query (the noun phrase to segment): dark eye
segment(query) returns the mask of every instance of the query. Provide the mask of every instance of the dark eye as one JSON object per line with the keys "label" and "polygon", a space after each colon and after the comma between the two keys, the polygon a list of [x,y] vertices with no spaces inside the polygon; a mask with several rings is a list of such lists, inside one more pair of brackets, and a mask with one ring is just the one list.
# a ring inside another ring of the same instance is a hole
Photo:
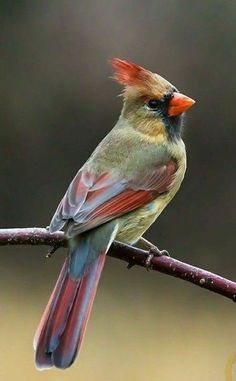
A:
{"label": "dark eye", "polygon": [[158,109],[158,108],[160,105],[160,101],[156,99],[152,99],[148,101],[147,105],[149,109],[154,110]]}

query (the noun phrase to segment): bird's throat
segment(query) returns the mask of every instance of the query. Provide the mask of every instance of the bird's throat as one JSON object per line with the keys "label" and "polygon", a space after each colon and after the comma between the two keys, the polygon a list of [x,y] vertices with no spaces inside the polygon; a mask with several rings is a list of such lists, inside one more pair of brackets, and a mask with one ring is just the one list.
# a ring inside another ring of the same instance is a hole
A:
{"label": "bird's throat", "polygon": [[144,135],[147,140],[151,142],[161,143],[165,141],[167,138],[167,134],[166,129],[164,123],[160,120],[152,120],[148,121],[138,120],[137,121],[135,125],[135,130],[139,132]]}

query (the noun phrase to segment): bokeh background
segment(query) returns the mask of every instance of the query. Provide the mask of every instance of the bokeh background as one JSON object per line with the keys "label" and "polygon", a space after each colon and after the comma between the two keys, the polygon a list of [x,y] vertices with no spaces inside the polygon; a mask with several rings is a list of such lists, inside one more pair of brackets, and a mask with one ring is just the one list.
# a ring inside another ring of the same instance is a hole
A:
{"label": "bokeh background", "polygon": [[[1,1],[0,10],[1,48],[1,94],[0,171],[1,175],[0,204],[1,227],[19,227],[46,226],[71,179],[103,136],[110,130],[119,115],[121,103],[119,86],[110,80],[111,72],[106,60],[113,56],[132,60],[164,76],[197,102],[188,114],[185,132],[185,140],[188,151],[188,171],[181,191],[145,237],[162,247],[168,249],[172,256],[236,280],[235,235],[236,127],[235,107],[236,97],[236,2],[232,0],[152,0],[148,1],[106,0],[97,1],[85,0]],[[227,299],[170,277],[136,268],[128,271],[121,261],[108,258],[88,327],[86,338],[79,360],[69,370],[40,372],[34,368],[32,342],[35,329],[55,281],[66,252],[60,249],[50,261],[45,259],[46,247],[1,247],[0,262],[0,380],[15,381],[127,380],[194,381],[229,381],[224,371],[234,363],[236,348],[236,306]],[[236,380],[236,368],[232,365],[232,379]]]}

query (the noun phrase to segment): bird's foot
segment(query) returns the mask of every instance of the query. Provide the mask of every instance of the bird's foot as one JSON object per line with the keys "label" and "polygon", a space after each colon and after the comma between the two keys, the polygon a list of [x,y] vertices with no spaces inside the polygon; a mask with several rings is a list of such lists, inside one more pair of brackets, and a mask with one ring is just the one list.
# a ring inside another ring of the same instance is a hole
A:
{"label": "bird's foot", "polygon": [[46,255],[46,258],[51,258],[52,256],[60,246],[61,245],[55,244],[48,250],[48,251]]}
{"label": "bird's foot", "polygon": [[148,271],[152,269],[152,265],[151,263],[154,256],[154,254],[149,253],[145,262],[145,267],[147,271]]}
{"label": "bird's foot", "polygon": [[128,263],[126,268],[129,269],[133,268],[135,265],[135,263],[132,263],[130,262]]}
{"label": "bird's foot", "polygon": [[170,255],[168,251],[164,249],[165,250],[160,250],[158,247],[154,246],[153,246],[149,249],[149,253],[154,255],[155,256],[166,256],[170,257]]}
{"label": "bird's foot", "polygon": [[145,267],[147,270],[148,271],[152,269],[152,259],[156,256],[170,256],[167,250],[161,250],[157,247],[153,245],[149,250],[149,253],[145,262]]}

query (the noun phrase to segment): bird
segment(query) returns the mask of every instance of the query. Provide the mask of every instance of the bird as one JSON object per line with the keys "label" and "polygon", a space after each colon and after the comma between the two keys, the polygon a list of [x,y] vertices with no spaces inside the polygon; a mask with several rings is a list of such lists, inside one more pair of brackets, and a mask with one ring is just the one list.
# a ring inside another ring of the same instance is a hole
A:
{"label": "bird", "polygon": [[52,368],[66,369],[71,366],[79,353],[106,256],[111,244],[115,240],[131,245],[136,245],[146,231],[153,223],[172,199],[180,187],[186,171],[186,150],[182,137],[185,112],[196,102],[179,92],[176,87],[159,75],[132,62],[113,57],[110,61],[113,69],[113,79],[122,85],[123,106],[118,121],[97,147],[75,176],[58,206],[49,226],[50,233],[63,229],[68,240],[68,253],[56,284],[37,329],[34,340],[35,359],[36,367],[40,370]]}

